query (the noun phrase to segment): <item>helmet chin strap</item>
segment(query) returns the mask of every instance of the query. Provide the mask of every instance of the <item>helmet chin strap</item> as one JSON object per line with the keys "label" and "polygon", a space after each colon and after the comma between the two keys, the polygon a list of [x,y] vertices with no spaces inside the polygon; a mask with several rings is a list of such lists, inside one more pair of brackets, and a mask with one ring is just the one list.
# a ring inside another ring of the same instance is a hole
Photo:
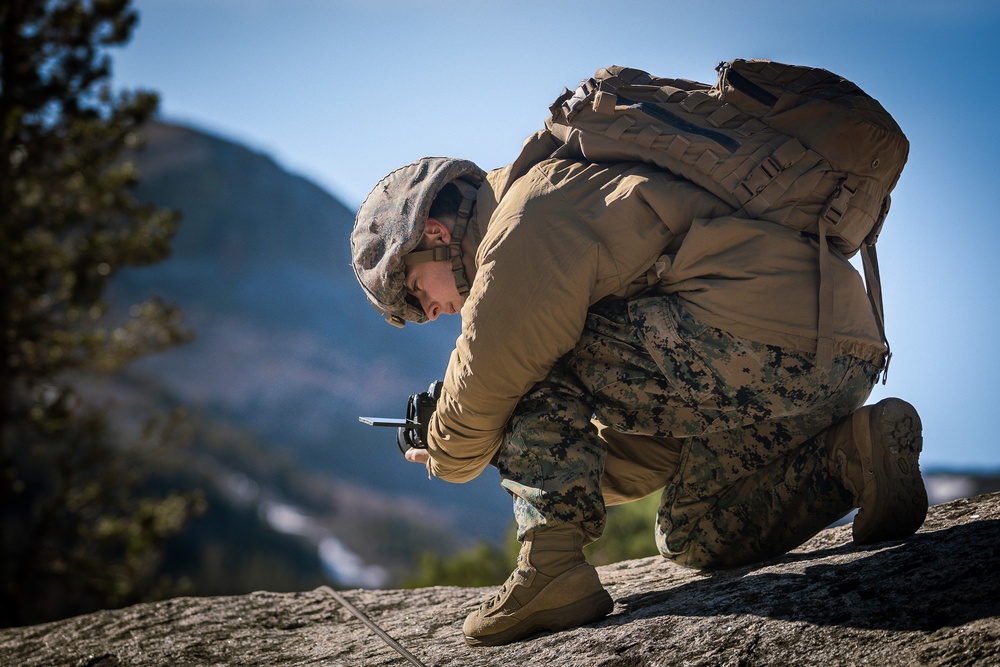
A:
{"label": "helmet chin strap", "polygon": [[450,262],[458,291],[463,298],[467,297],[470,291],[470,286],[462,259],[463,255],[461,243],[465,235],[475,202],[477,190],[475,186],[460,180],[451,181],[459,190],[463,197],[462,202],[457,213],[449,244],[445,246],[438,246],[434,248],[414,251],[403,256],[405,266],[431,261],[440,262]]}

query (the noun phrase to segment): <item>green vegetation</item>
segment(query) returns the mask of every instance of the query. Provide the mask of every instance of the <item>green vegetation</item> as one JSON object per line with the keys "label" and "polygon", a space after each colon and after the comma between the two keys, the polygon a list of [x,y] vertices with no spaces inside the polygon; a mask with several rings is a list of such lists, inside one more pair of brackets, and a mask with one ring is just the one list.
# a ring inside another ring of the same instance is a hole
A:
{"label": "green vegetation", "polygon": [[116,435],[103,412],[86,407],[63,376],[67,371],[110,372],[145,354],[185,341],[179,311],[155,299],[133,306],[128,313],[110,313],[102,297],[107,282],[121,267],[148,264],[165,258],[178,221],[174,213],[139,204],[131,193],[138,179],[133,165],[119,156],[141,144],[140,128],[154,113],[158,101],[152,93],[112,93],[106,49],[126,43],[137,20],[127,0],[5,0],[0,7],[0,515],[3,519],[0,540],[0,625],[30,623],[160,595],[170,586],[157,575],[160,544],[203,507],[197,493],[173,493],[149,498],[139,491],[158,455],[174,445],[178,416],[152,418]]}
{"label": "green vegetation", "polygon": [[623,505],[612,506],[608,510],[608,519],[605,531],[601,539],[585,548],[588,558],[593,565],[603,565],[626,560],[658,555],[654,537],[655,518],[660,498],[657,492],[641,500]]}
{"label": "green vegetation", "polygon": [[[420,559],[418,572],[405,581],[405,586],[412,588],[439,585],[477,587],[498,584],[505,580],[514,566],[520,546],[516,539],[516,526],[512,526],[501,547],[483,541],[468,549],[449,555],[425,553]],[[601,539],[585,548],[588,561],[595,565],[603,565],[626,560],[658,555],[653,535],[653,529],[659,501],[658,493],[638,501],[609,508],[606,529]]]}
{"label": "green vegetation", "polygon": [[488,542],[482,541],[467,549],[451,555],[442,555],[435,553],[424,553],[419,560],[417,572],[404,582],[404,587],[415,588],[440,585],[474,587],[486,586],[500,583],[506,579],[514,565],[520,546],[515,537],[512,529],[502,548]]}

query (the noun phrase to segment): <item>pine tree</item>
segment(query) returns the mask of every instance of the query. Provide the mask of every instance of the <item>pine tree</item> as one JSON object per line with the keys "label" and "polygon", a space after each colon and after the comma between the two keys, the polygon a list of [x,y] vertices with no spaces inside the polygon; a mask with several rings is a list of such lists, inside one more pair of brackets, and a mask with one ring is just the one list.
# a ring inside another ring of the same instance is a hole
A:
{"label": "pine tree", "polygon": [[69,371],[112,371],[139,357],[185,340],[178,310],[157,300],[134,306],[129,313],[114,320],[101,296],[110,278],[122,267],[150,264],[165,258],[179,219],[174,213],[139,203],[132,194],[138,175],[126,156],[141,146],[141,127],[157,111],[158,97],[150,92],[112,92],[108,49],[127,43],[138,19],[128,0],[4,0],[0,5],[0,531],[1,626],[30,622],[132,601],[149,595],[154,584],[158,543],[182,524],[194,509],[191,497],[175,494],[159,499],[140,497],[142,457],[164,441],[168,431],[148,431],[129,447],[115,442],[105,414],[83,406],[66,377]]}

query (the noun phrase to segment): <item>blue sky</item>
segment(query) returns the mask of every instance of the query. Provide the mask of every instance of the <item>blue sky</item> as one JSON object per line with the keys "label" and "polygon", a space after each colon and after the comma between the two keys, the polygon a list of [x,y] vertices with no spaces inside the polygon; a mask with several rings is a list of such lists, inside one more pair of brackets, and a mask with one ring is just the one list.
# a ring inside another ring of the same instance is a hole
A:
{"label": "blue sky", "polygon": [[136,0],[142,20],[130,45],[114,53],[116,87],[153,89],[161,93],[163,116],[248,145],[317,183],[355,209],[384,173],[425,155],[467,157],[487,169],[503,166],[516,156],[522,139],[541,127],[552,99],[601,67],[616,64],[642,68],[661,76],[713,82],[718,61],[755,57],[826,68],[847,77],[883,103],[907,133],[912,149],[879,244],[889,338],[894,354],[887,385],[876,388],[871,400],[895,394],[913,402],[922,414],[925,430],[924,468],[1000,468],[997,425],[998,317],[1000,206],[998,109],[1000,5],[990,0],[884,0],[820,2],[692,0],[688,3],[617,0],[466,2],[438,0]]}

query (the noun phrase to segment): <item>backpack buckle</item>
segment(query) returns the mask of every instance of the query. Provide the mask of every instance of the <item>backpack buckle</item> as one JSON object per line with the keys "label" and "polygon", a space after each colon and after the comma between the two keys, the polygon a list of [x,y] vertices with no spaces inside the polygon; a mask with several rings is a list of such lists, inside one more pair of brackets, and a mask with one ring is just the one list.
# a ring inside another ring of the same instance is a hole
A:
{"label": "backpack buckle", "polygon": [[556,104],[561,104],[562,110],[567,121],[571,120],[580,110],[594,91],[599,87],[594,78],[591,78],[581,82],[577,89],[571,93],[567,90],[557,99]]}
{"label": "backpack buckle", "polygon": [[841,178],[834,191],[828,199],[820,215],[821,219],[834,226],[838,225],[847,211],[851,199],[857,190],[857,185],[852,190],[847,184],[847,176]]}

